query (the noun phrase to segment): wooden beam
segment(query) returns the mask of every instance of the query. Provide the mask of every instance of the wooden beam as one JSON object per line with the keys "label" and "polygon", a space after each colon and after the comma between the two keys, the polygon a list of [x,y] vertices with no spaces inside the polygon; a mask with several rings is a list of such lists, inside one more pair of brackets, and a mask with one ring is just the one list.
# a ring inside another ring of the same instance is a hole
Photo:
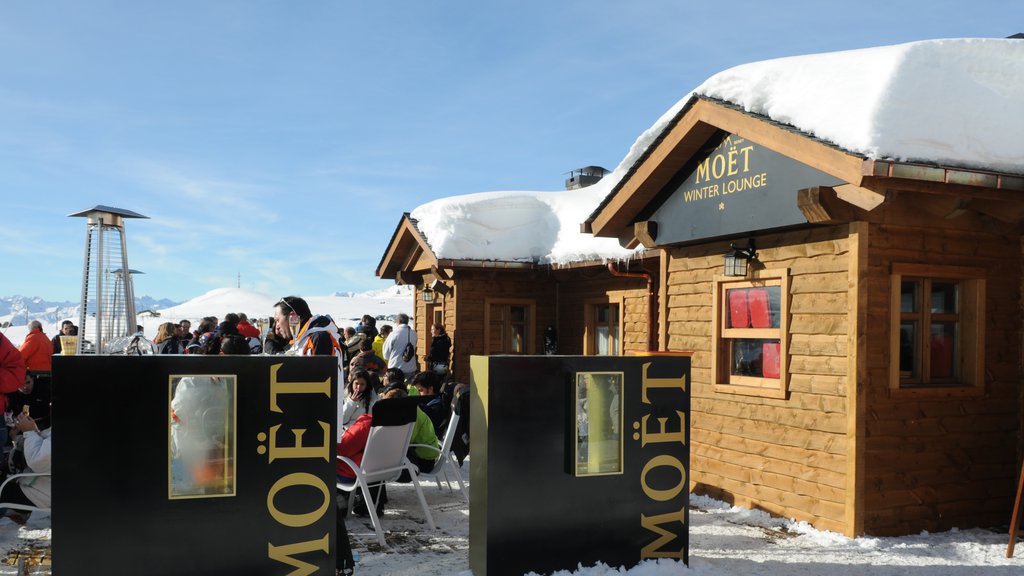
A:
{"label": "wooden beam", "polygon": [[629,227],[624,227],[618,237],[619,244],[623,247],[630,250],[634,249],[641,244],[640,240],[637,237],[633,228]]}
{"label": "wooden beam", "polygon": [[886,197],[885,194],[866,188],[852,184],[845,184],[834,187],[836,193],[839,198],[857,207],[868,211],[872,210],[884,202]]}
{"label": "wooden beam", "polygon": [[417,286],[421,284],[422,280],[422,276],[421,274],[405,270],[397,270],[395,279],[397,284],[402,285],[412,285]]}
{"label": "wooden beam", "polygon": [[435,277],[443,281],[446,280],[450,280],[451,276],[443,269],[434,265],[430,267],[430,273]]}
{"label": "wooden beam", "polygon": [[991,200],[1012,203],[1024,203],[1024,194],[1015,190],[974,186],[956,183],[927,181],[902,178],[892,178],[873,176],[865,176],[861,185],[868,188],[918,192],[930,194],[968,198],[976,200]]}
{"label": "wooden beam", "polygon": [[851,221],[853,217],[853,211],[850,204],[839,199],[835,189],[831,187],[812,187],[799,190],[797,194],[797,205],[809,223],[816,224],[832,224]]}
{"label": "wooden beam", "polygon": [[654,249],[657,245],[656,241],[658,229],[657,222],[653,221],[634,222],[634,236],[645,249]]}

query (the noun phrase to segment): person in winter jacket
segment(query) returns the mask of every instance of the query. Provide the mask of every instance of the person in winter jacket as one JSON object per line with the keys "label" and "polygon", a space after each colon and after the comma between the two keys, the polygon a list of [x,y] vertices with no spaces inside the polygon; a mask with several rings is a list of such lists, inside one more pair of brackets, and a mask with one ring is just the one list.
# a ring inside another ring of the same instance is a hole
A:
{"label": "person in winter jacket", "polygon": [[[46,473],[51,472],[51,429],[40,431],[31,417],[26,414],[19,414],[14,426],[24,437],[24,454],[27,466],[25,472]],[[17,482],[8,482],[0,496],[0,502],[45,508],[51,508],[51,482],[48,476],[18,478]],[[19,523],[24,523],[24,514],[12,514],[7,509],[2,512]]]}
{"label": "person in winter jacket", "polygon": [[387,363],[373,352],[372,344],[368,338],[364,338],[359,344],[360,348],[359,353],[354,356],[350,362],[350,373],[358,369],[361,369],[381,375],[387,370]]}
{"label": "person in winter jacket", "polygon": [[61,339],[61,335],[77,335],[77,329],[71,320],[64,320],[61,326],[60,333],[56,335],[50,340],[53,348],[53,354],[61,354],[63,350]]}
{"label": "person in winter jacket", "polygon": [[340,420],[339,441],[343,431],[355,423],[360,416],[371,412],[372,406],[378,399],[373,386],[373,377],[365,370],[354,370],[346,388],[346,396]]}
{"label": "person in winter jacket", "polygon": [[[290,347],[285,354],[302,355],[324,355],[335,356],[338,361],[338,375],[336,395],[337,402],[338,430],[341,430],[341,417],[344,406],[345,392],[345,367],[347,363],[346,353],[339,341],[339,330],[331,317],[326,315],[313,315],[304,299],[296,296],[286,296],[276,303],[274,309],[274,325],[278,335],[289,343]],[[296,326],[294,335],[291,324]]]}
{"label": "person in winter jacket", "polygon": [[[417,468],[418,472],[431,472],[434,468],[439,452],[440,445],[432,422],[429,417],[421,408],[417,407],[417,414],[410,442],[411,445],[407,453],[407,457]],[[409,397],[404,384],[398,384],[389,387],[384,393],[382,399],[403,398]]]}
{"label": "person in winter jacket", "polygon": [[372,315],[367,314],[362,316],[360,323],[356,327],[356,331],[363,333],[372,341],[377,337],[379,333],[376,327],[376,320]]}
{"label": "person in winter jacket", "polygon": [[449,368],[450,356],[450,352],[452,343],[450,338],[447,334],[443,325],[436,324],[432,326],[432,335],[429,352],[426,358],[426,369],[431,370],[442,375],[447,374]]}
{"label": "person in winter jacket", "polygon": [[[7,337],[0,333],[0,413],[5,412],[8,404],[7,394],[13,393],[19,390],[26,382],[26,367],[21,353]],[[0,426],[0,446],[6,446],[8,438],[7,426]]]}
{"label": "person in winter jacket", "polygon": [[[337,445],[336,454],[351,459],[357,466],[361,464],[363,453],[367,442],[372,420],[371,414],[361,414],[352,425],[348,427]],[[336,472],[339,480],[345,483],[355,482],[355,473],[349,465],[337,459]]]}
{"label": "person in winter jacket", "polygon": [[373,352],[379,357],[384,358],[383,351],[383,347],[386,340],[392,331],[392,326],[386,324],[381,327],[379,332],[373,340]]}
{"label": "person in winter jacket", "polygon": [[34,371],[51,371],[51,358],[53,354],[53,347],[51,342],[42,329],[42,324],[37,320],[32,320],[29,325],[30,330],[21,346],[19,350],[24,360],[27,369]]}
{"label": "person in winter jacket", "polygon": [[[275,306],[274,310],[275,328],[279,336],[290,340],[290,352],[296,353],[300,355],[340,355],[340,346],[338,341],[339,333],[338,328],[329,316],[313,315],[304,299],[294,296],[288,296],[281,299]],[[291,325],[293,320],[297,326],[296,333],[292,334]]]}
{"label": "person in winter jacket", "polygon": [[[396,327],[384,343],[382,356],[388,363],[388,368],[397,367],[401,369],[408,379],[417,371],[417,365],[415,349],[418,336],[409,324],[409,316],[404,313],[399,313],[396,319]],[[406,351],[411,349],[411,355]]]}
{"label": "person in winter jacket", "polygon": [[157,334],[154,340],[157,354],[177,354],[181,353],[181,344],[175,329],[175,324],[168,322],[158,325]]}
{"label": "person in winter jacket", "polygon": [[243,313],[237,313],[238,320],[239,319],[236,326],[238,333],[248,338],[258,338],[260,335],[260,329],[249,322],[247,315]]}
{"label": "person in winter jacket", "polygon": [[417,389],[420,400],[420,406],[427,415],[433,424],[436,436],[443,438],[450,418],[451,409],[439,392],[440,376],[433,372],[427,371],[416,374],[412,381],[412,385]]}

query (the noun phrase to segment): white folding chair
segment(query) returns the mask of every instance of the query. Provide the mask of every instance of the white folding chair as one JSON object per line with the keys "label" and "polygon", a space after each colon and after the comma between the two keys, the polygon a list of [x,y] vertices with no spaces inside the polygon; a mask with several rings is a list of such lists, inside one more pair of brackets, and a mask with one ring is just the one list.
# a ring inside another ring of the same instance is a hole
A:
{"label": "white folding chair", "polygon": [[[12,509],[25,511],[50,513],[52,509],[48,507],[44,508],[35,506],[21,504],[0,502],[0,508]],[[0,494],[9,482],[24,478],[37,477],[49,477],[52,475],[48,472],[44,473],[37,473],[27,472],[8,476],[0,485]]]}
{"label": "white folding chair", "polygon": [[457,429],[460,416],[453,411],[440,448],[421,444],[411,444],[409,448],[426,448],[438,453],[433,468],[430,472],[418,472],[418,479],[436,482],[440,490],[442,476],[448,485],[449,491],[452,492],[452,476],[456,479],[464,499],[468,502],[469,498],[455,456],[451,452],[451,448]]}
{"label": "white folding chair", "polygon": [[[413,427],[415,423],[415,404],[407,404],[413,408],[411,420],[403,423],[387,423],[383,425],[372,425],[360,466],[350,459],[339,455],[337,459],[347,464],[354,472],[356,476],[354,483],[337,483],[338,489],[349,493],[348,511],[352,508],[356,488],[361,491],[378,540],[381,546],[386,546],[381,521],[376,512],[376,503],[371,494],[369,485],[397,480],[403,470],[408,470],[429,527],[436,528],[417,479],[417,472],[415,467],[406,456],[410,443]],[[373,413],[376,420],[379,410],[386,409],[387,403],[400,402],[400,400],[383,400],[374,405]]]}

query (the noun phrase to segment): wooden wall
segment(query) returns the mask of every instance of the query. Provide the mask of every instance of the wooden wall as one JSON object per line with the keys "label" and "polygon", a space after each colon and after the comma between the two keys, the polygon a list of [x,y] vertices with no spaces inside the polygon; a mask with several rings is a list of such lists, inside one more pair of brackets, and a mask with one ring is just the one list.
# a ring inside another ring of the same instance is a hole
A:
{"label": "wooden wall", "polygon": [[[956,222],[946,221],[947,230],[880,223],[871,225],[869,233],[869,260],[868,355],[864,505],[866,533],[881,535],[902,534],[1005,524],[1009,518],[1019,465],[1017,458],[1021,413],[1020,359],[1021,347],[1021,263],[1017,260],[1020,237],[976,231],[999,226],[975,227],[975,231],[953,229]],[[893,397],[889,392],[889,335],[890,330],[889,277],[892,263],[914,263],[981,267],[987,270],[985,393],[981,397]]]}
{"label": "wooden wall", "polygon": [[[585,325],[584,319],[587,305],[596,301],[619,302],[621,306],[621,331],[624,354],[657,348],[657,341],[648,346],[648,329],[649,323],[647,282],[644,278],[613,277],[605,266],[582,269],[556,271],[554,275],[558,282],[558,315],[559,354],[579,355],[584,353]],[[652,281],[655,318],[658,310],[657,293],[659,278],[657,261],[651,260],[644,270],[652,275]],[[634,265],[634,271],[641,269]]]}
{"label": "wooden wall", "polygon": [[536,304],[536,316],[529,353],[542,353],[544,327],[555,324],[555,284],[548,273],[541,271],[519,270],[469,270],[461,269],[456,272],[454,280],[448,283],[456,287],[453,293],[447,296],[446,313],[446,324],[448,320],[448,306],[452,307],[453,320],[447,326],[453,345],[454,378],[459,382],[469,383],[469,359],[471,355],[484,354],[485,302],[487,298],[512,298],[533,299]]}
{"label": "wooden wall", "polygon": [[[454,286],[453,292],[435,301],[434,305],[443,307],[446,328],[453,342],[454,378],[461,382],[469,382],[469,356],[484,353],[485,300],[498,298],[533,299],[537,305],[531,353],[543,354],[543,332],[548,325],[555,326],[559,337],[559,354],[574,355],[583,354],[585,302],[600,298],[621,301],[623,308],[622,328],[624,353],[648,350],[648,308],[646,279],[638,278],[613,277],[604,265],[577,269],[521,271],[459,269],[448,284]],[[428,308],[417,290],[414,326],[417,332],[420,357],[429,349],[430,330]],[[653,260],[646,269],[652,272],[655,291],[659,281],[657,264]],[[657,312],[657,293],[654,303]]]}
{"label": "wooden wall", "polygon": [[692,351],[691,483],[696,493],[704,493],[740,505],[810,522],[819,528],[847,533],[849,418],[848,410],[849,248],[847,226],[757,236],[759,259],[767,269],[788,268],[791,277],[789,367],[789,399],[776,399],[715,393],[711,380],[711,349],[713,276],[722,274],[726,242],[669,249],[667,288],[668,349]]}

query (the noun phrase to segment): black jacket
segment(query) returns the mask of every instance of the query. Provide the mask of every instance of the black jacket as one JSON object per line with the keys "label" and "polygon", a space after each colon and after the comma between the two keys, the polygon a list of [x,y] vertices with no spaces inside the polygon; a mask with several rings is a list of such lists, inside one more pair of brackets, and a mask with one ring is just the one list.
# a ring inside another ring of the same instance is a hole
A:
{"label": "black jacket", "polygon": [[431,341],[427,360],[430,365],[439,363],[448,365],[450,358],[450,350],[452,343],[450,337],[446,334],[433,337]]}

